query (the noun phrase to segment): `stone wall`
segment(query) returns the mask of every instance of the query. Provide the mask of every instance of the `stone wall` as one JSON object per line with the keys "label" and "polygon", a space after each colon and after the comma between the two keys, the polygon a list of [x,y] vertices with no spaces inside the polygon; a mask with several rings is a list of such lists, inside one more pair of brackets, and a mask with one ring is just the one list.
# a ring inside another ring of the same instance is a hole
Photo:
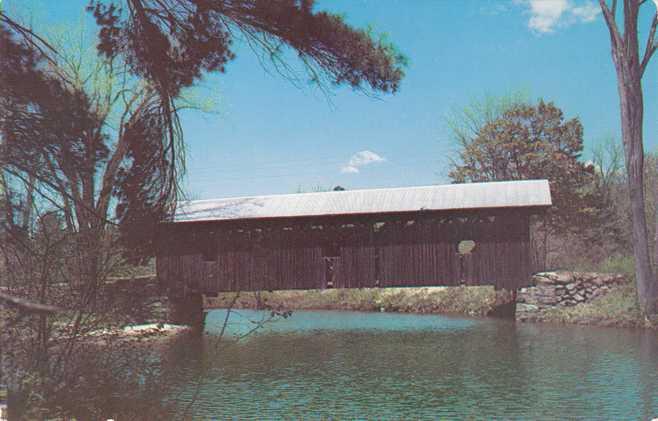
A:
{"label": "stone wall", "polygon": [[613,274],[604,274],[584,272],[575,272],[560,271],[539,273],[533,276],[533,286],[520,289],[517,294],[516,320],[540,320],[543,312],[556,307],[567,307],[589,302],[608,293],[612,289],[619,285],[627,282],[623,275]]}

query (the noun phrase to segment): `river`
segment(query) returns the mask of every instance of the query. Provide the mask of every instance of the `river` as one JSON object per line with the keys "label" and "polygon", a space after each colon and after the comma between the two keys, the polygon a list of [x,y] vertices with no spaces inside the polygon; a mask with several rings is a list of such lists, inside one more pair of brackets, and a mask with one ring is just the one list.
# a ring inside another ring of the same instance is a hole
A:
{"label": "river", "polygon": [[650,419],[658,416],[658,334],[654,331],[515,323],[506,320],[458,318],[433,315],[316,311],[296,311],[290,318],[267,322],[255,332],[237,341],[231,338],[246,334],[269,316],[267,312],[240,310],[232,314],[221,341],[216,340],[226,317],[226,310],[214,310],[208,313],[205,338],[196,343],[178,344],[175,356],[180,369],[175,397],[182,405],[193,400],[194,416],[206,419],[279,419],[283,418],[324,419],[563,419]]}

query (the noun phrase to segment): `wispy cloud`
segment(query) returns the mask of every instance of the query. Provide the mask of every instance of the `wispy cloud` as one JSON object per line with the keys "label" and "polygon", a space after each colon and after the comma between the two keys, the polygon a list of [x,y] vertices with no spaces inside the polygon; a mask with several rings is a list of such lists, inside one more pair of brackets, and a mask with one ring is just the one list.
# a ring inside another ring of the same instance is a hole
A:
{"label": "wispy cloud", "polygon": [[481,14],[485,15],[494,16],[504,14],[509,12],[512,7],[512,4],[507,2],[503,2],[499,0],[487,0],[486,2],[482,2],[479,10]]}
{"label": "wispy cloud", "polygon": [[352,155],[352,156],[346,164],[341,167],[341,173],[359,173],[361,168],[367,165],[379,162],[383,162],[387,160],[378,154],[374,152],[367,150],[363,150]]}
{"label": "wispy cloud", "polygon": [[556,28],[569,26],[576,23],[586,23],[594,21],[601,12],[600,7],[592,0],[579,1],[569,0],[513,0],[513,2],[526,8],[530,16],[528,22],[528,27],[535,32],[542,34],[554,32]]}
{"label": "wispy cloud", "polygon": [[585,23],[594,21],[601,12],[600,6],[592,2],[587,2],[579,6],[572,8],[571,12],[575,18],[576,18],[580,21]]}

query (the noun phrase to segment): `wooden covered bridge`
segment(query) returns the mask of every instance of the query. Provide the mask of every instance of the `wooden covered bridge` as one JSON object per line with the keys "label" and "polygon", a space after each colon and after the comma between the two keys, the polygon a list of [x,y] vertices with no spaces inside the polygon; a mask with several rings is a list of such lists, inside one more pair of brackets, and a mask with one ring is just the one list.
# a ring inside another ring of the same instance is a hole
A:
{"label": "wooden covered bridge", "polygon": [[191,201],[180,203],[173,220],[161,226],[157,259],[157,277],[172,297],[185,298],[188,308],[200,305],[200,294],[214,294],[225,291],[424,286],[487,285],[512,290],[529,284],[532,272],[537,270],[530,252],[530,216],[543,211],[551,205],[549,182],[545,180],[514,181],[292,194]]}

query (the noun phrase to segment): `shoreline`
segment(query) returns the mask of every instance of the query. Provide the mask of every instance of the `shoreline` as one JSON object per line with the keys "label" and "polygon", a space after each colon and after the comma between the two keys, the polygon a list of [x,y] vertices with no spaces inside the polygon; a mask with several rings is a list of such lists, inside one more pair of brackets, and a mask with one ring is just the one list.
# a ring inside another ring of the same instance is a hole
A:
{"label": "shoreline", "polygon": [[[458,287],[386,288],[338,289],[301,291],[293,290],[241,294],[233,308],[240,309],[314,310],[376,312],[426,314],[483,318],[501,318],[491,314],[497,302],[496,292],[490,287]],[[628,284],[612,290],[607,294],[590,302],[568,307],[557,307],[531,318],[523,319],[518,311],[515,318],[508,318],[523,323],[539,323],[557,325],[570,325],[643,329],[658,329],[658,319],[642,319],[633,304],[634,290],[632,285]],[[216,297],[206,297],[204,301],[204,310],[227,309],[234,297],[234,293],[221,293]]]}

